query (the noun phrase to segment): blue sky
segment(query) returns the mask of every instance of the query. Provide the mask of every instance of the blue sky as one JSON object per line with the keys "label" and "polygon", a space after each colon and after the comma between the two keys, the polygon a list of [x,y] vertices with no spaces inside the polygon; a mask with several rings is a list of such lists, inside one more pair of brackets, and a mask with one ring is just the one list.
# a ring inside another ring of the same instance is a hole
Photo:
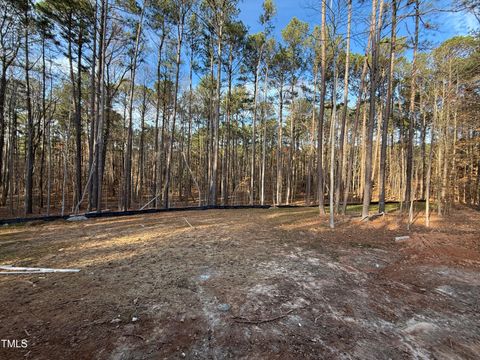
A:
{"label": "blue sky", "polygon": [[[421,24],[420,41],[421,47],[426,51],[437,46],[447,39],[457,35],[466,35],[473,29],[478,29],[479,23],[472,14],[436,11],[436,9],[446,10],[451,6],[450,0],[431,0],[433,8],[428,9],[421,5],[421,11],[429,11],[426,15],[422,16],[422,22],[433,24],[433,29],[426,29]],[[320,0],[274,0],[277,11],[274,21],[275,30],[274,35],[277,41],[281,40],[281,31],[294,16],[310,24],[310,31],[317,25],[321,24]],[[367,0],[362,4],[357,0],[353,0],[352,31],[352,51],[363,54],[365,50],[372,3]],[[250,33],[255,33],[263,30],[258,18],[262,11],[262,0],[241,0],[239,5],[240,11],[239,18],[247,25]],[[398,35],[410,38],[414,31],[414,20],[410,16],[399,21],[398,27]],[[339,32],[346,33],[346,24],[347,14],[346,6],[342,4],[345,9],[341,15]],[[398,11],[399,18],[412,10],[411,5],[405,10],[406,0],[396,0],[403,9]],[[409,59],[412,55],[412,51],[408,50],[405,54]],[[388,27],[382,36],[389,36],[390,31]],[[386,6],[390,7],[390,0],[384,0]],[[422,2],[426,3],[426,0],[419,0]]]}
{"label": "blue sky", "polygon": [[[425,21],[433,22],[438,26],[437,30],[421,30],[421,41],[427,41],[433,46],[437,46],[445,40],[453,36],[467,34],[472,27],[478,27],[478,23],[473,15],[456,13],[437,12],[433,15],[425,16]],[[301,20],[309,23],[311,31],[315,25],[319,25],[321,20],[319,5],[322,3],[318,0],[274,0],[278,11],[273,22],[275,27],[274,35],[278,42],[281,38],[281,31],[294,16]],[[352,51],[364,54],[369,24],[369,16],[371,9],[371,1],[366,0],[362,5],[358,0],[354,0],[352,39]],[[259,22],[259,17],[262,11],[262,0],[240,0],[239,6],[240,10],[239,19],[243,21],[249,29],[249,33],[255,33],[263,30]],[[399,36],[408,36],[409,32],[413,32],[414,26],[412,19],[401,20],[399,31]],[[138,74],[137,81],[142,82],[144,77],[150,78],[155,65],[148,66]],[[181,83],[184,89],[188,86],[187,65],[183,64]],[[436,1],[435,7],[447,9],[447,0]],[[346,11],[342,18],[343,26],[339,29],[345,33]],[[198,82],[201,74],[194,73],[194,87]],[[253,85],[247,81],[246,86],[252,92]],[[406,4],[406,0],[398,0],[402,4]],[[272,94],[276,94],[276,90],[271,88]],[[384,36],[390,36],[387,30]],[[388,4],[390,0],[383,0]],[[316,9],[310,5],[315,4]],[[412,54],[406,53],[407,57]],[[288,109],[284,110],[288,113]]]}
{"label": "blue sky", "polygon": [[[428,31],[422,30],[421,37],[421,41],[426,41],[433,46],[437,46],[444,40],[456,35],[464,35],[474,28],[478,28],[478,22],[473,15],[462,13],[433,12],[424,16],[424,20],[436,25],[437,29]],[[275,30],[275,36],[278,41],[281,37],[281,30],[287,25],[291,18],[295,16],[301,20],[309,23],[311,30],[315,25],[319,25],[321,20],[319,8],[321,2],[312,0],[274,0],[277,8],[277,13],[274,20]],[[262,10],[262,0],[241,0],[239,7],[241,11],[239,17],[249,28],[252,33],[263,30],[258,20]],[[366,1],[361,6],[359,2],[354,0],[353,5],[353,34],[360,34],[368,29],[368,18],[371,7],[371,1]],[[402,21],[399,26],[399,35],[407,36],[414,29],[414,25],[412,21],[407,19]],[[366,36],[357,36],[352,39],[352,49],[356,52],[363,52],[366,40]],[[451,3],[447,0],[433,1],[433,6],[438,9],[447,9]],[[406,0],[400,2],[404,7]],[[343,20],[345,23],[346,17],[346,13]]]}

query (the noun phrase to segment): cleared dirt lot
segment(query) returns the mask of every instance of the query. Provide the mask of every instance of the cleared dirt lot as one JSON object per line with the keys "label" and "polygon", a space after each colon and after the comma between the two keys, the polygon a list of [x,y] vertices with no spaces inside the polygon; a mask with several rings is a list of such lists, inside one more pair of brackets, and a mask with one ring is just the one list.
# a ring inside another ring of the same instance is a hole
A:
{"label": "cleared dirt lot", "polygon": [[82,359],[242,358],[422,359],[475,359],[480,352],[480,213],[462,208],[446,221],[434,218],[432,229],[423,228],[421,217],[410,233],[410,240],[396,244],[393,237],[408,234],[395,214],[361,224],[353,218],[343,218],[335,231],[328,230],[327,219],[319,219],[314,208],[295,209],[215,210],[165,213],[109,219],[97,219],[74,223],[61,221],[41,224],[1,227],[0,232],[0,263],[22,266],[80,268],[82,272],[71,274],[0,275],[0,339],[28,339],[27,349],[0,349],[0,359]]}

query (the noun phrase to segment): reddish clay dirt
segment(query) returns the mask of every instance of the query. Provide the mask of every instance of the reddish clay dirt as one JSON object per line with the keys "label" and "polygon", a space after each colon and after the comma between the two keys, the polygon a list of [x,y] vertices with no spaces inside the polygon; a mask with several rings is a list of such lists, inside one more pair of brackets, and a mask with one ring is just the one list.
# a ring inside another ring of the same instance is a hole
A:
{"label": "reddish clay dirt", "polygon": [[[314,208],[294,209],[189,211],[73,222],[57,222],[4,227],[0,228],[0,264],[36,267],[81,268],[79,273],[64,274],[0,275],[0,339],[28,340],[28,348],[0,348],[0,359],[161,359],[165,358],[220,359],[228,358],[271,359],[317,358],[341,359],[475,359],[480,352],[480,213],[460,208],[448,219],[434,218],[431,229],[423,227],[421,217],[408,233],[400,218],[394,214],[361,224],[354,218],[342,218],[334,231],[327,228],[327,219],[320,219]],[[394,237],[408,234],[411,240],[395,243]]]}

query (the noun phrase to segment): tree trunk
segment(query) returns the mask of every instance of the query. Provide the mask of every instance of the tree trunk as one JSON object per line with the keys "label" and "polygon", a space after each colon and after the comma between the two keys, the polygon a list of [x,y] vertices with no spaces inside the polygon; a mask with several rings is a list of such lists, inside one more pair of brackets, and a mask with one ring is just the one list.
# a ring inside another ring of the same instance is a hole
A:
{"label": "tree trunk", "polygon": [[[218,35],[217,50],[217,69],[216,96],[215,103],[216,107],[213,128],[213,155],[212,172],[210,182],[210,205],[217,205],[217,169],[218,165],[219,145],[219,127],[220,119],[221,85],[222,82],[221,77],[222,57],[223,31],[223,23],[221,23],[219,27]],[[219,11],[222,12],[221,8]]]}
{"label": "tree trunk", "polygon": [[142,90],[142,104],[140,110],[140,117],[141,123],[140,132],[139,155],[139,165],[138,163],[139,171],[139,186],[138,195],[140,203],[142,203],[144,182],[145,168],[145,150],[144,152],[145,144],[145,119],[147,108],[147,89],[145,83]]}
{"label": "tree trunk", "polygon": [[77,95],[75,114],[75,127],[76,149],[75,163],[76,187],[76,201],[80,201],[82,194],[82,125],[81,121],[82,101],[82,75],[81,77],[82,69],[82,53],[83,41],[82,34],[83,30],[80,26],[78,37],[78,41],[77,64],[77,68],[76,97]]}
{"label": "tree trunk", "polygon": [[25,66],[24,68],[25,72],[26,94],[27,120],[27,146],[26,163],[25,186],[25,214],[33,214],[33,179],[34,157],[33,138],[34,140],[34,129],[32,107],[31,99],[30,76],[29,47],[29,29],[30,23],[29,4],[25,11],[24,37],[25,53]]}
{"label": "tree trunk", "polygon": [[318,183],[317,185],[318,189],[319,209],[320,215],[325,215],[324,202],[324,190],[323,167],[323,126],[325,106],[326,88],[326,12],[326,0],[322,0],[322,5],[321,44],[321,86],[319,115],[317,129],[317,162]]}
{"label": "tree trunk", "polygon": [[290,92],[291,92],[290,120],[290,144],[288,154],[287,177],[287,183],[286,202],[287,206],[290,203],[292,195],[292,184],[293,180],[292,179],[294,170],[294,158],[295,138],[294,133],[295,135],[295,119],[296,113],[295,115],[294,90],[294,75],[292,75],[292,80]]}
{"label": "tree trunk", "polygon": [[99,81],[99,87],[100,93],[98,94],[100,98],[99,105],[97,109],[97,136],[96,143],[98,144],[96,148],[97,154],[96,188],[96,197],[95,201],[97,212],[101,212],[102,204],[101,205],[104,167],[104,136],[103,127],[104,127],[106,95],[105,82],[105,62],[107,42],[106,41],[107,22],[108,10],[108,0],[102,0],[102,12],[100,46],[99,69],[100,74]]}
{"label": "tree trunk", "polygon": [[336,116],[336,112],[337,76],[337,59],[336,48],[335,52],[333,64],[334,69],[333,72],[334,82],[333,86],[332,97],[333,104],[332,109],[330,129],[330,187],[329,191],[330,195],[329,202],[329,225],[332,230],[335,227],[334,222],[334,202],[335,180],[335,150]]}
{"label": "tree trunk", "polygon": [[396,21],[397,7],[396,0],[392,0],[391,9],[392,13],[391,18],[392,19],[391,30],[390,57],[389,69],[387,81],[387,91],[385,103],[385,110],[383,118],[382,131],[381,137],[382,137],[380,160],[380,169],[379,200],[379,213],[385,212],[386,183],[386,157],[387,143],[388,127],[391,109],[394,75],[395,54],[396,38]]}
{"label": "tree trunk", "polygon": [[313,172],[313,165],[315,153],[315,143],[314,136],[315,138],[316,115],[316,98],[318,75],[318,65],[315,60],[313,67],[313,80],[314,78],[313,87],[312,114],[312,118],[310,134],[310,148],[308,156],[307,182],[306,191],[306,205],[310,207],[311,201],[312,184]]}
{"label": "tree trunk", "polygon": [[175,127],[177,112],[177,106],[179,86],[180,67],[181,61],[181,54],[183,35],[183,28],[184,24],[185,12],[180,15],[181,18],[177,26],[177,41],[176,62],[176,66],[175,81],[173,102],[172,111],[172,126],[169,147],[166,166],[166,174],[164,196],[164,207],[169,209],[169,196],[171,172],[171,167],[173,152],[175,137]]}
{"label": "tree trunk", "polygon": [[227,137],[226,142],[226,146],[224,150],[224,158],[225,160],[222,167],[222,205],[228,204],[229,192],[229,171],[231,162],[230,155],[231,126],[231,111],[232,83],[233,71],[232,67],[233,61],[233,54],[232,45],[230,45],[228,61],[228,89],[227,96],[226,115]]}
{"label": "tree trunk", "polygon": [[408,204],[414,196],[412,193],[413,161],[413,144],[415,128],[415,117],[416,119],[415,110],[416,84],[416,61],[418,45],[419,29],[419,1],[415,0],[415,27],[412,69],[410,87],[409,123],[407,153],[406,176],[405,201]]}
{"label": "tree trunk", "polygon": [[383,0],[380,0],[380,8],[379,13],[378,30],[376,24],[376,14],[377,0],[373,0],[372,4],[371,33],[375,33],[377,30],[377,35],[372,37],[372,63],[370,67],[370,94],[369,115],[367,127],[367,132],[365,141],[366,147],[366,153],[364,167],[365,167],[363,199],[362,214],[362,219],[369,217],[369,208],[371,199],[372,187],[372,160],[373,140],[373,136],[375,116],[376,95],[377,79],[377,45],[379,45],[380,40],[382,12],[383,8]]}
{"label": "tree trunk", "polygon": [[[160,140],[159,122],[161,99],[161,76],[162,54],[163,47],[166,35],[165,33],[165,29],[162,29],[162,34],[158,50],[157,74],[156,102],[155,125],[155,143],[154,147],[155,155],[154,168],[153,195],[155,199],[155,208],[159,208],[161,203],[160,194],[161,190],[162,168],[162,151],[163,138]],[[166,94],[164,91],[163,95],[165,98]],[[163,131],[162,134],[163,137]]]}
{"label": "tree trunk", "polygon": [[260,65],[260,57],[259,57],[255,71],[254,78],[254,105],[253,112],[252,135],[252,151],[251,155],[250,184],[250,195],[249,204],[252,205],[254,204],[255,192],[255,181],[256,159],[256,131],[257,109],[257,103],[258,81],[259,76],[258,73]]}
{"label": "tree trunk", "polygon": [[[3,172],[2,174],[4,164],[3,163],[4,159],[3,152],[4,147],[5,125],[6,127],[5,120],[5,110],[6,90],[7,82],[6,73],[7,69],[6,64],[6,60],[4,57],[2,60],[2,72],[0,76],[0,183],[3,178]],[[4,186],[3,182],[0,186],[0,192]]]}
{"label": "tree trunk", "polygon": [[340,198],[341,190],[344,184],[342,184],[343,174],[344,143],[346,124],[347,115],[348,109],[348,95],[349,75],[350,53],[350,37],[351,29],[352,7],[352,0],[348,0],[348,8],[347,31],[346,55],[345,66],[344,82],[343,105],[343,109],[342,113],[340,133],[338,158],[339,160],[338,165],[337,178],[338,180],[336,185],[335,194],[335,213],[339,213]]}
{"label": "tree trunk", "polygon": [[93,186],[96,181],[96,174],[94,162],[95,150],[95,138],[96,134],[95,130],[96,124],[95,120],[96,112],[95,105],[96,95],[96,69],[97,35],[97,21],[98,1],[96,0],[94,8],[94,14],[92,36],[92,61],[90,79],[89,117],[90,122],[89,141],[89,157],[88,161],[89,167],[89,173],[93,172],[91,180],[88,186],[88,211],[91,211],[96,205],[96,187]]}
{"label": "tree trunk", "polygon": [[263,119],[263,129],[262,150],[261,181],[260,202],[263,206],[265,202],[265,182],[266,160],[266,150],[267,124],[266,111],[265,107],[267,102],[268,78],[268,64],[267,62],[265,71],[264,94],[264,103],[262,121]]}
{"label": "tree trunk", "polygon": [[430,196],[431,180],[431,176],[433,157],[433,149],[435,137],[435,128],[438,114],[437,105],[437,91],[435,87],[434,92],[433,112],[434,110],[432,125],[431,129],[430,144],[428,160],[428,164],[426,176],[426,180],[425,199],[426,203],[425,208],[425,226],[428,227],[430,226]]}
{"label": "tree trunk", "polygon": [[277,206],[282,204],[282,186],[283,182],[282,173],[282,162],[283,156],[282,152],[283,148],[283,92],[283,80],[280,85],[279,94],[279,108],[278,139],[276,159],[277,164],[277,174],[276,197],[276,204]]}
{"label": "tree trunk", "polygon": [[130,83],[129,106],[128,118],[129,118],[127,137],[127,150],[125,158],[124,190],[124,198],[123,207],[124,211],[128,210],[131,206],[132,178],[132,161],[133,139],[133,105],[135,86],[136,71],[140,40],[142,31],[143,19],[145,10],[145,6],[143,6],[139,22],[137,28],[136,37],[132,62]]}

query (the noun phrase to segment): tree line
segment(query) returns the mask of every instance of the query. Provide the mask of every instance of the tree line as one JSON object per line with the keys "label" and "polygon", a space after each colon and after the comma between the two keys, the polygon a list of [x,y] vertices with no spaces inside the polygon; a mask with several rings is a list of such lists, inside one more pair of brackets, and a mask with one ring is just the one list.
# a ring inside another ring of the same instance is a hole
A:
{"label": "tree line", "polygon": [[[368,218],[371,200],[379,200],[378,211],[384,213],[386,200],[397,200],[412,213],[414,200],[426,199],[427,220],[431,208],[443,215],[456,203],[480,206],[480,159],[479,115],[480,33],[450,38],[434,48],[423,41],[423,33],[434,30],[428,19],[433,9],[425,0],[372,0],[370,4],[350,0],[318,1],[318,25],[312,26],[294,17],[281,31],[281,38],[275,38],[276,7],[273,0],[265,0],[258,21],[262,31],[252,34],[239,18],[239,0],[4,0],[0,12],[0,203],[5,215],[68,213],[124,209],[163,208],[190,205],[283,204],[318,204],[322,216],[329,212],[332,228],[335,214],[345,214],[348,202],[362,202],[362,218]],[[455,10],[469,11],[478,19],[478,8],[467,0],[457,3]],[[359,53],[353,51],[352,41],[363,44],[364,50]],[[357,25],[369,6],[364,29]]]}

